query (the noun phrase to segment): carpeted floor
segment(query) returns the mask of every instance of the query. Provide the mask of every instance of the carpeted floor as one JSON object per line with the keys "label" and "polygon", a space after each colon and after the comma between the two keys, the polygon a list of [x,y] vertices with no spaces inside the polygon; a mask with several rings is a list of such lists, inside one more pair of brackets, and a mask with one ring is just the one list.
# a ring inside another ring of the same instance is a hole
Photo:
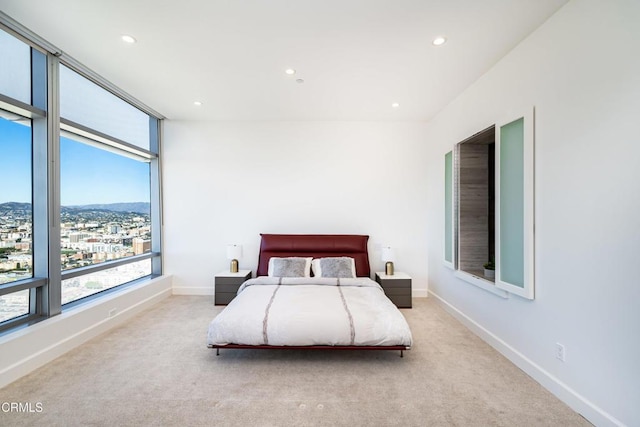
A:
{"label": "carpeted floor", "polygon": [[223,308],[214,306],[211,297],[173,296],[131,320],[127,325],[115,329],[70,352],[46,366],[0,390],[0,402],[30,402],[34,412],[22,413],[0,411],[0,426],[144,426],[546,426],[590,426],[587,422],[459,323],[431,299],[414,299],[414,308],[402,310],[412,329],[415,346],[401,359],[396,351],[284,351],[222,350],[219,357],[205,345],[208,322]]}

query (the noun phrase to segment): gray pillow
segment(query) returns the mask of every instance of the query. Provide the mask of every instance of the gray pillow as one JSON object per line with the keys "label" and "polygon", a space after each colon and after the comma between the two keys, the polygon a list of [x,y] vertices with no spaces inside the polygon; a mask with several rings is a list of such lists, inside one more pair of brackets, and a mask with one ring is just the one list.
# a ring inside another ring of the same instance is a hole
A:
{"label": "gray pillow", "polygon": [[321,277],[342,278],[351,278],[355,277],[354,268],[354,262],[353,258],[347,257],[329,257],[329,258],[320,258],[320,265]]}
{"label": "gray pillow", "polygon": [[310,258],[295,257],[277,258],[272,257],[270,260],[269,276],[276,277],[308,277],[309,275],[308,271],[310,267]]}

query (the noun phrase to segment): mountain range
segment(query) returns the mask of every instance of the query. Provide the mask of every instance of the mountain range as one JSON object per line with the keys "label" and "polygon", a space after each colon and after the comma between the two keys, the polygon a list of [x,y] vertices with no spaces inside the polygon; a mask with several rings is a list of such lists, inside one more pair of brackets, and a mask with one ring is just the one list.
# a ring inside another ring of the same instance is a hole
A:
{"label": "mountain range", "polygon": [[[88,211],[99,211],[122,212],[126,212],[150,215],[150,203],[146,202],[121,202],[123,203],[99,204],[61,206],[61,212]],[[0,216],[9,212],[31,212],[31,203],[9,202],[5,203],[0,203]]]}

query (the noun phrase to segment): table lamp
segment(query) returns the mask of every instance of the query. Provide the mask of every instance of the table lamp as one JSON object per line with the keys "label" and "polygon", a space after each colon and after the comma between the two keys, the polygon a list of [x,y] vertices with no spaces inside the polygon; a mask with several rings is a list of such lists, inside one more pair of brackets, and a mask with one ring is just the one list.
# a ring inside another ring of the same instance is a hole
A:
{"label": "table lamp", "polygon": [[395,259],[395,255],[393,249],[390,247],[381,247],[381,258],[384,263],[385,261],[385,275],[394,275],[394,265],[393,263]]}
{"label": "table lamp", "polygon": [[227,246],[227,259],[231,260],[230,267],[230,272],[235,273],[239,272],[239,265],[238,260],[242,255],[242,245],[231,244]]}

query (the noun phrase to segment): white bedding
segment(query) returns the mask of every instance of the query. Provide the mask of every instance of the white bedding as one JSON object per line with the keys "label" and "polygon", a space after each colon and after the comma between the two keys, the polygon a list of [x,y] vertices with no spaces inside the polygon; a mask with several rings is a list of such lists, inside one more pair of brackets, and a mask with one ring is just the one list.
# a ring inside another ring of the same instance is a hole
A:
{"label": "white bedding", "polygon": [[286,278],[260,277],[246,281],[240,288],[236,297],[210,324],[208,332],[208,345],[240,344],[248,345],[301,346],[321,345],[338,346],[412,346],[411,332],[403,315],[385,295],[381,287],[374,281],[368,278]]}

